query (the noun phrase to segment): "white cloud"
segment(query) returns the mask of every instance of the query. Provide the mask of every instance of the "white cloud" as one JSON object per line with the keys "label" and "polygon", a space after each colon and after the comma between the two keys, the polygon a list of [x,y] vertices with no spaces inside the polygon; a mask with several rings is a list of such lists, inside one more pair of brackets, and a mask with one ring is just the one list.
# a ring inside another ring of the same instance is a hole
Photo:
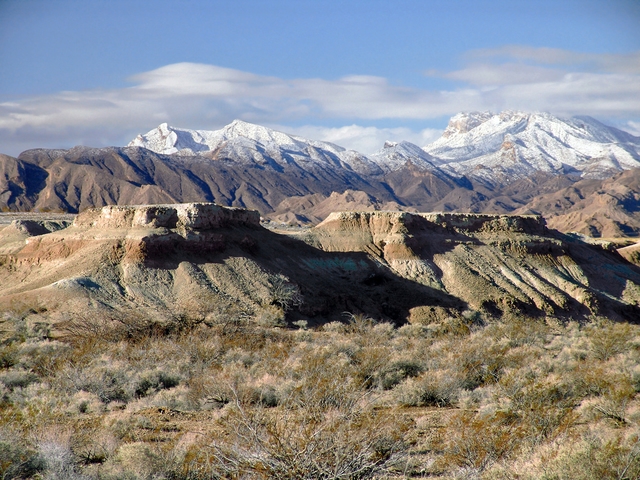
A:
{"label": "white cloud", "polygon": [[138,74],[129,79],[134,84],[128,88],[69,91],[23,99],[0,102],[0,152],[16,154],[26,146],[70,146],[79,142],[91,145],[125,144],[138,133],[145,132],[164,121],[183,128],[216,129],[236,118],[262,124],[281,125],[306,123],[357,124],[340,128],[306,127],[295,129],[283,127],[285,131],[308,129],[308,137],[328,140],[364,151],[377,150],[384,140],[407,140],[420,145],[426,144],[423,133],[404,128],[383,129],[358,126],[358,120],[396,120],[398,125],[455,114],[461,111],[505,109],[548,112],[566,116],[582,114],[618,119],[622,123],[640,118],[640,52],[625,54],[588,54],[556,49],[507,46],[499,49],[471,51],[466,58],[468,65],[454,71],[427,73],[452,81],[450,88],[437,90],[396,85],[379,76],[353,75],[335,79],[310,78],[284,79],[210,65],[187,63],[174,64]]}
{"label": "white cloud", "polygon": [[624,127],[623,125],[623,129],[629,133],[633,135],[638,136],[640,137],[640,121],[628,121]]}
{"label": "white cloud", "polygon": [[353,124],[348,126],[333,128],[317,126],[305,126],[293,128],[284,126],[274,126],[275,129],[306,138],[331,142],[346,148],[368,154],[373,153],[381,149],[386,141],[408,141],[421,147],[436,140],[443,132],[439,129],[426,129],[418,131],[403,127],[395,128],[388,128],[366,127]]}
{"label": "white cloud", "polygon": [[499,48],[493,49],[479,49],[468,52],[466,56],[472,62],[482,59],[487,59],[494,62],[501,61],[514,61],[524,63],[553,66],[560,66],[564,68],[577,67],[591,71],[597,71],[613,73],[619,73],[640,74],[640,51],[623,54],[599,54],[578,52],[553,48],[540,48],[518,45],[510,45]]}
{"label": "white cloud", "polygon": [[564,76],[564,71],[537,66],[515,63],[506,63],[501,65],[487,64],[473,64],[461,70],[445,73],[439,75],[452,80],[461,81],[474,85],[489,85],[493,86],[547,82],[560,80]]}

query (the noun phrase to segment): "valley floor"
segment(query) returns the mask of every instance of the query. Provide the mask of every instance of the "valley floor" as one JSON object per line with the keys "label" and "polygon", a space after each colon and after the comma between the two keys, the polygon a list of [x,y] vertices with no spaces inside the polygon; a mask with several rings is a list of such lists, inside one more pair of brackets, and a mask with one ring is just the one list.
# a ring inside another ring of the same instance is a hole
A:
{"label": "valley floor", "polygon": [[310,330],[303,320],[290,329],[262,326],[239,310],[209,325],[182,319],[169,326],[131,317],[113,321],[76,318],[58,327],[53,339],[43,307],[16,306],[1,319],[0,368],[0,477],[64,479],[358,478],[629,479],[640,476],[640,326],[594,318],[589,323],[559,322],[554,319],[503,318],[499,321],[473,313],[431,324],[397,327],[360,316],[346,316],[343,323],[335,322]]}

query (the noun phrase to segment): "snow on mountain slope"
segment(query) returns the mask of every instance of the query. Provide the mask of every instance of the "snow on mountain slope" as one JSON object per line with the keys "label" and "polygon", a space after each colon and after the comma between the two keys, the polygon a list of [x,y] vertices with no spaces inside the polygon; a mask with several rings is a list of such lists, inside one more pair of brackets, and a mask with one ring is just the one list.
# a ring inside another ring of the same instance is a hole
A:
{"label": "snow on mountain slope", "polygon": [[415,166],[423,170],[433,170],[437,168],[433,161],[433,157],[416,145],[405,141],[400,142],[386,142],[381,150],[369,156],[369,158],[379,165],[385,171],[392,171],[404,167],[409,161]]}
{"label": "snow on mountain slope", "polygon": [[218,131],[192,130],[175,128],[164,123],[145,134],[138,135],[128,146],[144,147],[157,153],[187,156],[200,155],[210,156],[215,154],[216,158],[228,158],[240,163],[277,164],[283,166],[292,162],[304,167],[323,165],[346,166],[357,173],[375,175],[397,170],[409,163],[422,170],[439,170],[432,161],[432,157],[418,146],[407,142],[394,143],[389,141],[379,152],[369,156],[326,142],[310,140],[238,120],[236,120]]}
{"label": "snow on mountain slope", "polygon": [[498,114],[487,112],[461,113],[452,117],[440,140],[421,148],[408,142],[387,142],[381,150],[371,155],[365,155],[328,142],[310,140],[238,120],[217,131],[177,129],[164,124],[134,139],[128,146],[141,146],[158,153],[192,156],[265,166],[280,170],[289,166],[306,170],[343,168],[363,175],[380,175],[398,171],[406,167],[431,172],[441,178],[468,177],[488,186],[505,185],[540,172],[556,174],[570,174],[586,178],[608,178],[621,171],[640,167],[640,138],[605,125],[590,117],[578,117],[563,119],[544,113],[506,112]]}
{"label": "snow on mountain slope", "polygon": [[466,175],[491,184],[502,183],[525,177],[536,171],[559,173],[574,173],[586,178],[607,178],[622,170],[640,167],[640,138],[605,125],[590,117],[576,117],[565,120],[543,113],[503,112],[499,114],[473,112],[459,114],[453,117],[441,138],[423,148],[434,157],[436,162],[452,174]]}
{"label": "snow on mountain slope", "polygon": [[179,129],[164,123],[145,134],[138,135],[128,146],[140,146],[161,154],[169,154],[190,155],[217,150],[225,142],[241,138],[252,140],[259,144],[266,150],[282,149],[288,151],[298,153],[302,152],[309,146],[323,149],[335,154],[345,150],[341,147],[327,142],[312,141],[273,130],[268,128],[238,120],[234,121],[222,129],[214,131]]}
{"label": "snow on mountain slope", "polygon": [[261,126],[237,120],[219,130],[213,131],[181,129],[169,126],[165,123],[145,134],[137,136],[128,146],[138,146],[163,154],[174,154],[186,156],[203,155],[220,159],[230,159],[236,162],[251,164],[272,165],[275,169],[294,164],[304,169],[330,166],[350,169],[358,173],[369,174],[382,173],[379,168],[365,156],[328,142],[310,140],[280,132]]}

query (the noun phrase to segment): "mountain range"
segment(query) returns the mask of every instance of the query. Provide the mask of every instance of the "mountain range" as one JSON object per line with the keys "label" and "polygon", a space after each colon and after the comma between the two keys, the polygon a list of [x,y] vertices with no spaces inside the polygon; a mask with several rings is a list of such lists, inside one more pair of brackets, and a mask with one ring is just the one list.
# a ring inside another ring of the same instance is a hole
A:
{"label": "mountain range", "polygon": [[0,209],[17,211],[42,210],[77,212],[89,207],[116,204],[144,204],[204,201],[256,209],[266,218],[278,221],[318,223],[334,210],[379,210],[450,211],[500,213],[535,213],[545,215],[553,228],[596,236],[637,235],[640,231],[640,138],[601,123],[590,117],[563,119],[544,113],[503,112],[498,114],[475,112],[454,115],[440,139],[423,147],[406,142],[386,142],[380,151],[367,155],[326,142],[309,140],[238,120],[217,131],[178,129],[164,123],[132,140],[128,146],[100,148],[76,147],[66,150],[36,149],[24,151],[17,158],[0,155]]}

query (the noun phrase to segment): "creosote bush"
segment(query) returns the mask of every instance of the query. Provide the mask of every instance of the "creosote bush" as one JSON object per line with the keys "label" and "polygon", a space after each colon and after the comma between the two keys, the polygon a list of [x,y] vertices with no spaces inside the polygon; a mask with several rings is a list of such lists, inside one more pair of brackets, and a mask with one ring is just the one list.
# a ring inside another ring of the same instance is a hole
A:
{"label": "creosote bush", "polygon": [[427,325],[394,326],[359,314],[346,314],[344,320],[313,328],[302,319],[289,326],[285,315],[301,298],[289,280],[275,276],[271,282],[273,298],[255,312],[235,303],[159,320],[133,313],[100,319],[72,318],[53,326],[46,324],[46,309],[23,307],[0,317],[0,478],[172,479],[259,478],[411,478],[564,479],[637,478],[640,474],[640,328],[599,318],[585,324],[547,319],[508,318],[494,319],[471,311]]}

